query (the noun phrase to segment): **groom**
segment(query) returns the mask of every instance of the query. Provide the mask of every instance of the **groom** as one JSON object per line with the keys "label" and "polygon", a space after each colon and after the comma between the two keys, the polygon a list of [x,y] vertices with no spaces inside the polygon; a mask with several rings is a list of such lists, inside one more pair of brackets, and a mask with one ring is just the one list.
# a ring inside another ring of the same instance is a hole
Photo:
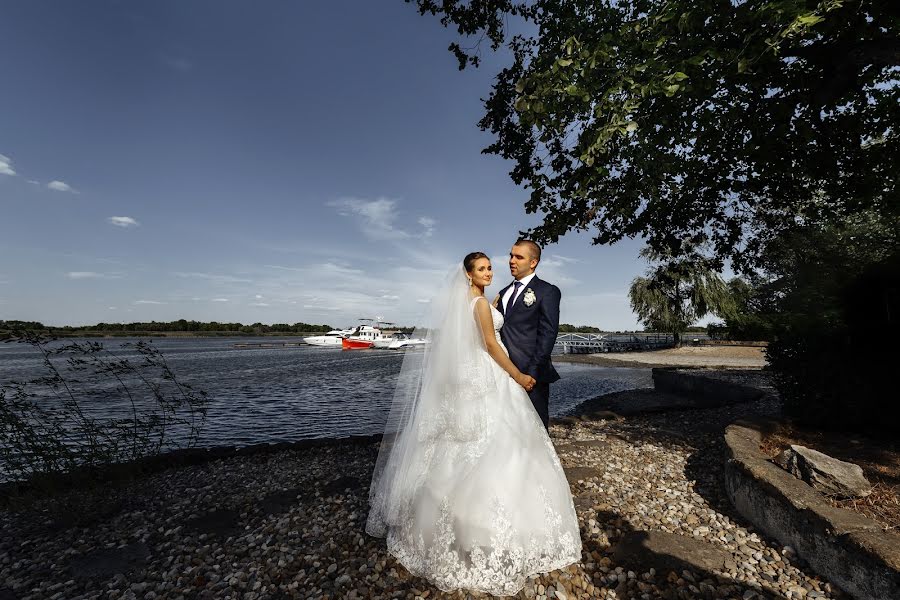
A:
{"label": "groom", "polygon": [[549,360],[558,335],[559,313],[561,293],[557,287],[538,278],[534,272],[541,258],[541,248],[533,241],[521,238],[511,247],[509,266],[515,281],[499,292],[497,309],[504,315],[504,324],[500,332],[502,341],[508,350],[510,358],[520,371],[535,378],[537,383],[529,393],[532,402],[546,428],[549,429],[549,385],[561,378]]}

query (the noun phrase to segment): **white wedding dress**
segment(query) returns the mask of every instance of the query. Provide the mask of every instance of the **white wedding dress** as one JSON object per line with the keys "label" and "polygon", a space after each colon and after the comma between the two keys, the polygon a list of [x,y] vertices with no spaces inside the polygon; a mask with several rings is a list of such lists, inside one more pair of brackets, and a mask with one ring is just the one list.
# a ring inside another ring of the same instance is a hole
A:
{"label": "white wedding dress", "polygon": [[[393,490],[389,511],[371,510],[367,524],[368,533],[386,538],[388,550],[414,575],[425,577],[444,592],[460,588],[510,596],[522,589],[529,575],[548,572],[581,561],[581,536],[569,486],[553,445],[526,392],[481,348],[469,366],[473,378],[492,380],[490,388],[478,390],[486,434],[463,442],[446,427],[447,435],[420,435],[407,458],[415,471]],[[491,306],[495,335],[499,343],[503,316]],[[470,312],[476,301],[487,301],[480,296],[469,304]],[[477,387],[480,382],[471,380],[467,385]],[[431,428],[429,423],[419,423],[418,427]]]}

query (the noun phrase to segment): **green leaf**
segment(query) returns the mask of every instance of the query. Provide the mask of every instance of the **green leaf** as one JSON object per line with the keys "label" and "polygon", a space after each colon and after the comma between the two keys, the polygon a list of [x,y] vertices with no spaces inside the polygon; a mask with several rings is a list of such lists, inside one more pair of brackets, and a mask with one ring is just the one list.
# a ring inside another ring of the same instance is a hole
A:
{"label": "green leaf", "polygon": [[520,94],[524,91],[525,87],[525,83],[524,79],[519,79],[516,84],[515,89],[516,92]]}
{"label": "green leaf", "polygon": [[665,87],[666,96],[672,97],[678,90],[682,87],[678,84],[673,84]]}
{"label": "green leaf", "polygon": [[809,15],[804,15],[797,18],[795,21],[804,26],[810,27],[816,24],[825,20],[825,18],[821,16],[813,14],[807,14]]}
{"label": "green leaf", "polygon": [[737,69],[739,74],[745,73],[750,62],[745,59],[739,59]]}
{"label": "green leaf", "polygon": [[639,128],[637,123],[633,121],[629,121],[626,127],[626,131],[630,133],[635,131]]}
{"label": "green leaf", "polygon": [[519,97],[514,104],[514,109],[521,113],[528,110],[529,104],[525,97]]}
{"label": "green leaf", "polygon": [[679,72],[674,73],[673,78],[677,81],[682,81],[689,78],[687,74],[684,73],[679,71]]}
{"label": "green leaf", "polygon": [[556,63],[561,67],[567,67],[572,64],[573,60],[571,59],[567,59],[559,58],[561,59],[557,59]]}

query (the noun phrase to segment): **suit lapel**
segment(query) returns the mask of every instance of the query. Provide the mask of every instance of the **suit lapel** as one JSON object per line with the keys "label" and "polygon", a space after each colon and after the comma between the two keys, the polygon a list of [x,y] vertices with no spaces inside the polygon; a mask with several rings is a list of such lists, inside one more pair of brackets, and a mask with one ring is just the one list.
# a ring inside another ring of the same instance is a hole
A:
{"label": "suit lapel", "polygon": [[510,284],[502,289],[499,293],[500,300],[498,304],[498,309],[505,318],[506,313],[506,309],[505,309],[503,301],[503,297],[507,291],[514,284]]}

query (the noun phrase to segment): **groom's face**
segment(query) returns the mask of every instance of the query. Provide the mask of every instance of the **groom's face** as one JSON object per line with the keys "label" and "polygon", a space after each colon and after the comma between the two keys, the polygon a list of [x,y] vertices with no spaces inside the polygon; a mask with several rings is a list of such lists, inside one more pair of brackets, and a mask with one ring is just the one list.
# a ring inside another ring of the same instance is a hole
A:
{"label": "groom's face", "polygon": [[516,279],[528,276],[534,271],[538,263],[537,259],[531,256],[530,248],[524,245],[514,245],[510,252],[509,264],[511,275]]}

